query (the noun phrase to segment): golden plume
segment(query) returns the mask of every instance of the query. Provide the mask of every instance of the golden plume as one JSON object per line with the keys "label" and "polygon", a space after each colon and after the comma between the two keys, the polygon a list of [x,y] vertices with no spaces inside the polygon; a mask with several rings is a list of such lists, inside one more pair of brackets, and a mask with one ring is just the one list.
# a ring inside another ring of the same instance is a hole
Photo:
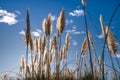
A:
{"label": "golden plume", "polygon": [[87,37],[85,37],[82,45],[81,52],[82,57],[84,57],[86,52],[87,52],[88,48],[87,41]]}
{"label": "golden plume", "polygon": [[57,24],[56,24],[58,32],[58,36],[61,35],[64,29],[65,25],[65,12],[63,8],[62,10],[59,17],[58,16]]}

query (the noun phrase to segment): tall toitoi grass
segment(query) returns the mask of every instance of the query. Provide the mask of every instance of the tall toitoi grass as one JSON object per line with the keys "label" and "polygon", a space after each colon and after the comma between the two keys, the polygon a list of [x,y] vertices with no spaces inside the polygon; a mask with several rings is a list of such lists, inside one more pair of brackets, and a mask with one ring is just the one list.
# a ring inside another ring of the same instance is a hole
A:
{"label": "tall toitoi grass", "polygon": [[[117,70],[113,60],[113,56],[111,55],[117,56],[118,52],[117,44],[118,45],[114,35],[110,29],[110,25],[112,21],[112,19],[120,5],[120,3],[117,7],[114,12],[108,25],[108,27],[105,27],[104,22],[102,15],[100,15],[100,23],[103,35],[104,35],[104,44],[103,48],[102,53],[101,52],[102,57],[98,57],[95,49],[95,45],[93,41],[94,41],[92,37],[93,37],[89,31],[88,26],[89,28],[87,17],[86,0],[82,0],[82,2],[84,13],[84,21],[86,33],[86,35],[81,46],[81,50],[80,53],[78,53],[79,51],[74,52],[73,54],[77,56],[72,61],[68,61],[70,44],[70,36],[72,36],[64,31],[65,27],[65,22],[66,20],[65,15],[65,11],[66,10],[62,9],[57,20],[56,25],[56,32],[51,37],[52,29],[52,16],[49,12],[48,17],[49,18],[43,19],[42,26],[44,34],[43,35],[39,37],[34,39],[32,35],[31,34],[30,19],[29,10],[27,10],[26,25],[25,39],[26,47],[26,57],[22,56],[21,58],[20,65],[20,69],[17,75],[18,80],[20,79],[21,80],[108,80],[110,76],[114,76],[112,78],[116,80],[119,80],[120,72]],[[110,58],[111,64],[111,66],[106,63],[104,59],[104,51],[106,47],[107,47]],[[74,69],[70,68],[69,65],[70,63],[75,64]],[[117,68],[120,66],[119,59],[118,60],[116,56],[117,66],[118,64]],[[7,79],[8,79],[8,75],[5,74],[4,78]],[[112,72],[112,74],[109,74],[109,77],[107,72]],[[112,69],[109,71],[108,71],[108,67]],[[31,61],[29,63],[28,59],[30,58]],[[63,35],[63,33],[65,33],[65,37],[61,35]],[[61,41],[65,41],[63,45]],[[30,53],[31,57],[28,57],[28,56]]]}

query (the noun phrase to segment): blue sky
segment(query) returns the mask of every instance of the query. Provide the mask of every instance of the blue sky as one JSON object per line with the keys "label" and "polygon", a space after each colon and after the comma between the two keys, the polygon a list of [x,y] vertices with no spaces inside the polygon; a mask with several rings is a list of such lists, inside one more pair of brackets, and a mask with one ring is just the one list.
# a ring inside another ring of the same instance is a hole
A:
{"label": "blue sky", "polygon": [[[23,40],[23,35],[26,28],[26,10],[29,9],[30,13],[30,18],[32,35],[35,37],[37,37],[43,35],[42,28],[42,22],[44,18],[47,18],[47,16],[50,12],[52,14],[53,24],[53,28],[52,37],[55,32],[56,28],[56,21],[62,8],[65,8],[66,24],[65,29],[62,38],[63,39],[65,38],[65,34],[68,32],[70,35],[70,40],[71,44],[68,55],[68,59],[70,60],[75,59],[76,52],[77,50],[79,54],[80,52],[82,43],[84,39],[85,35],[85,31],[84,18],[83,11],[82,7],[81,0],[11,0],[0,0],[0,73],[2,74],[3,72],[12,70],[15,71],[19,69],[20,59],[22,55],[25,55],[25,48],[26,50],[25,44]],[[88,14],[87,12],[88,26],[89,30],[92,36],[96,51],[99,56],[101,56],[103,43],[104,39],[101,36],[102,33],[100,25],[99,18],[100,14],[102,14],[106,27],[108,23],[112,13],[115,8],[120,1],[120,0],[109,0],[109,3],[108,0],[87,0],[87,4],[86,7]],[[120,35],[119,37],[120,31],[120,9],[119,9],[114,18],[112,23],[111,30],[114,35],[117,36],[118,39],[120,39]],[[108,55],[106,49],[105,59],[106,63],[110,64],[109,61]],[[94,22],[95,23],[96,27],[92,24],[90,20],[90,15],[92,18],[92,22]],[[62,44],[64,45],[64,40],[63,40]],[[118,49],[120,49],[120,48],[118,45]]]}

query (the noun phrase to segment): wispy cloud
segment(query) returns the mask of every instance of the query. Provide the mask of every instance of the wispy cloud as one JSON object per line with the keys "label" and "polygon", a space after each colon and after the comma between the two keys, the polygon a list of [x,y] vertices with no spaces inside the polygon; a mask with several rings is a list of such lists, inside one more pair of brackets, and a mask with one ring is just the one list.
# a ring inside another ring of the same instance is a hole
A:
{"label": "wispy cloud", "polygon": [[57,17],[53,15],[50,17],[52,17],[52,21],[58,20],[57,19]]}
{"label": "wispy cloud", "polygon": [[40,33],[41,34],[42,34],[42,30],[38,29],[35,30]]}
{"label": "wispy cloud", "polygon": [[72,34],[80,34],[80,32],[77,32],[77,31]]}
{"label": "wispy cloud", "polygon": [[40,36],[39,32],[35,31],[33,31],[32,34],[33,36],[38,37]]}
{"label": "wispy cloud", "polygon": [[120,58],[120,54],[117,54],[116,57],[119,58]]}
{"label": "wispy cloud", "polygon": [[116,57],[114,54],[113,57],[115,57],[120,58],[120,54],[116,54]]}
{"label": "wispy cloud", "polygon": [[6,10],[0,9],[0,22],[3,23],[7,23],[8,25],[12,25],[17,23],[18,22],[16,18],[17,16],[16,17],[15,13],[11,13]]}
{"label": "wispy cloud", "polygon": [[73,40],[72,43],[73,46],[77,46],[77,41]]}
{"label": "wispy cloud", "polygon": [[35,30],[37,31],[32,31],[32,36],[35,37],[40,37],[42,34],[42,30],[38,29]]}
{"label": "wispy cloud", "polygon": [[19,34],[25,36],[25,31],[23,30],[19,32]]}
{"label": "wispy cloud", "polygon": [[68,25],[74,22],[73,21],[71,18],[70,20],[66,19],[66,25]]}
{"label": "wispy cloud", "polygon": [[68,32],[66,33],[73,34],[77,35],[84,34],[86,33],[83,31],[77,31],[75,26],[73,27],[71,28],[73,29],[69,29],[65,31]]}
{"label": "wispy cloud", "polygon": [[96,36],[100,39],[104,38],[103,34],[101,34]]}
{"label": "wispy cloud", "polygon": [[[40,37],[42,34],[42,30],[38,29],[36,29],[36,30],[31,32],[32,36],[35,37]],[[18,33],[21,35],[25,36],[25,32],[26,31],[22,30]]]}
{"label": "wispy cloud", "polygon": [[21,12],[17,10],[17,11],[14,12],[18,14],[19,14],[20,16]]}
{"label": "wispy cloud", "polygon": [[78,31],[77,31],[72,34],[84,34],[86,32],[82,31],[80,32]]}
{"label": "wispy cloud", "polygon": [[69,15],[74,16],[78,16],[76,17],[80,16],[83,16],[84,15],[84,11],[80,9],[75,9],[77,10],[73,10],[72,12],[69,12]]}
{"label": "wispy cloud", "polygon": [[71,27],[74,29],[76,29],[76,26]]}

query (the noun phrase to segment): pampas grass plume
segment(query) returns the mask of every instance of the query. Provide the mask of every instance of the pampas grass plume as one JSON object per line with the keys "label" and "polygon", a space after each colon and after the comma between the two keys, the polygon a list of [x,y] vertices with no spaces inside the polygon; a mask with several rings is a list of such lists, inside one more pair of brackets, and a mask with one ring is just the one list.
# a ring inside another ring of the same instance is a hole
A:
{"label": "pampas grass plume", "polygon": [[85,6],[86,4],[86,0],[82,0],[82,5]]}
{"label": "pampas grass plume", "polygon": [[62,10],[59,17],[58,18],[57,23],[56,27],[57,25],[58,35],[58,36],[61,35],[64,29],[65,25],[65,12],[63,8]]}
{"label": "pampas grass plume", "polygon": [[81,51],[81,55],[84,57],[86,52],[87,52],[88,48],[87,41],[87,37],[85,37],[82,45]]}

